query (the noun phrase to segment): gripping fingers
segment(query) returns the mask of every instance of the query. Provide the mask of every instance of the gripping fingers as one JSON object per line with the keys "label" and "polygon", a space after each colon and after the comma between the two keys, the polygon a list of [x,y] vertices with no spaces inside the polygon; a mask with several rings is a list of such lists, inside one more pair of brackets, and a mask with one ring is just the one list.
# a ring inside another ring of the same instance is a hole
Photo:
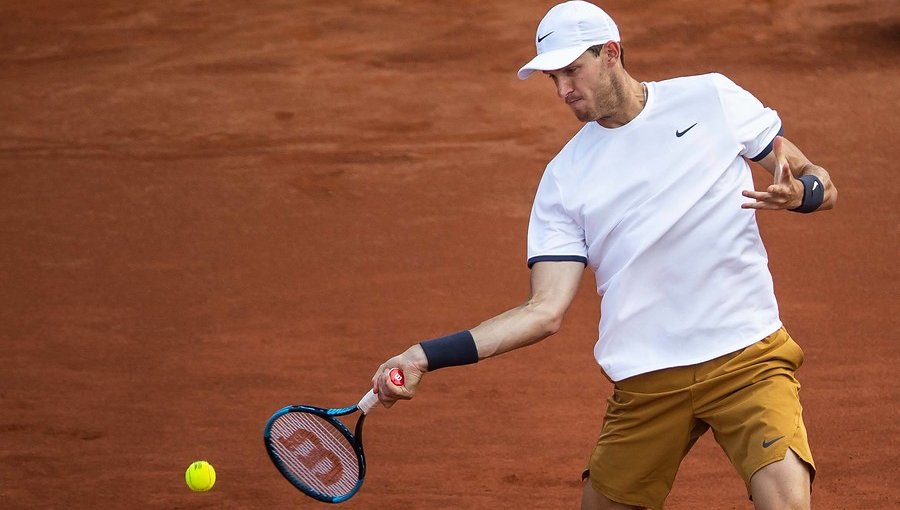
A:
{"label": "gripping fingers", "polygon": [[384,372],[386,364],[382,364],[376,371],[372,378],[373,391],[376,395],[380,393],[379,388],[379,382],[381,374]]}

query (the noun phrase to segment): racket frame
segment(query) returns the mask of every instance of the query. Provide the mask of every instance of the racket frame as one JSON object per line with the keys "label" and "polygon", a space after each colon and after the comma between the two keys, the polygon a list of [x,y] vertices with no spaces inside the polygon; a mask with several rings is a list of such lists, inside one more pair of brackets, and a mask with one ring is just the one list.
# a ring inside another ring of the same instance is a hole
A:
{"label": "racket frame", "polygon": [[[357,493],[361,487],[365,477],[366,466],[362,442],[362,427],[366,414],[361,412],[353,433],[338,417],[348,415],[361,410],[358,405],[335,409],[329,409],[305,405],[291,405],[276,411],[270,418],[266,424],[263,435],[266,450],[273,463],[284,477],[293,485],[307,495],[319,501],[327,503],[340,503],[347,500]],[[285,466],[279,455],[275,451],[271,437],[272,426],[279,417],[292,412],[313,414],[328,422],[338,430],[346,439],[356,454],[359,472],[358,480],[355,485],[348,493],[337,496],[330,496],[322,493],[304,483],[292,474]]]}

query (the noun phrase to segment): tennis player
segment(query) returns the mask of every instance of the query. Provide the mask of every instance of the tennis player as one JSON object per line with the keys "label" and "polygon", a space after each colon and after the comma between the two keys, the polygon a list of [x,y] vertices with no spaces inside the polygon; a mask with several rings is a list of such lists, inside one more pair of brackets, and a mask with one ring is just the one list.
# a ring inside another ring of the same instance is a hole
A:
{"label": "tennis player", "polygon": [[[538,342],[558,331],[586,266],[595,273],[598,293],[602,296],[601,319],[593,356],[614,386],[598,441],[585,468],[582,509],[662,508],[682,459],[709,428],[745,483],[757,509],[808,508],[815,469],[804,424],[796,374],[804,355],[782,324],[755,215],[757,210],[781,210],[796,214],[833,209],[838,194],[826,170],[814,164],[785,137],[779,115],[722,74],[712,74],[646,82],[637,81],[625,70],[623,47],[616,24],[601,8],[583,1],[569,1],[551,8],[536,31],[537,55],[517,72],[521,80],[536,72],[554,84],[558,95],[584,125],[547,166],[535,196],[528,231],[528,265],[531,269],[531,296],[521,305],[465,331],[419,343],[380,366],[372,382],[385,406],[413,397],[423,374],[440,368],[472,363]],[[771,186],[754,191],[748,161],[755,161],[774,176]],[[391,368],[401,368],[407,377],[403,387],[388,383]]]}

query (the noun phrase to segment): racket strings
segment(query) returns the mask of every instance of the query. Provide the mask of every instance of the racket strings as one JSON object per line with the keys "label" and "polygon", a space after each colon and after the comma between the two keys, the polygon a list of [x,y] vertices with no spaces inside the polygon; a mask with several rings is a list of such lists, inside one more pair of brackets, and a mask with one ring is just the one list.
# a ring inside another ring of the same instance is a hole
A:
{"label": "racket strings", "polygon": [[355,451],[345,436],[331,423],[311,413],[299,412],[289,412],[276,419],[271,428],[271,443],[284,468],[303,484],[326,496],[335,497],[350,493],[355,487],[359,478],[359,465]]}

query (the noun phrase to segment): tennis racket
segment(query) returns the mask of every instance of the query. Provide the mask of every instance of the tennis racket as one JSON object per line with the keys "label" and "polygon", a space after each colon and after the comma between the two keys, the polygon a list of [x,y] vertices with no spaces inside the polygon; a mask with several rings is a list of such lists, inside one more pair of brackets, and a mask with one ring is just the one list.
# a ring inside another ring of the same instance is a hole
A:
{"label": "tennis racket", "polygon": [[[362,441],[362,427],[366,417],[380,402],[372,389],[355,405],[337,409],[331,409],[302,405],[287,406],[275,412],[267,422],[264,431],[264,442],[269,456],[282,475],[299,490],[317,500],[328,503],[340,503],[352,497],[360,488],[365,477],[366,467]],[[337,417],[350,415],[358,411],[362,413],[356,423],[354,433]],[[394,367],[389,374],[390,379],[397,387],[404,384],[403,372]]]}

